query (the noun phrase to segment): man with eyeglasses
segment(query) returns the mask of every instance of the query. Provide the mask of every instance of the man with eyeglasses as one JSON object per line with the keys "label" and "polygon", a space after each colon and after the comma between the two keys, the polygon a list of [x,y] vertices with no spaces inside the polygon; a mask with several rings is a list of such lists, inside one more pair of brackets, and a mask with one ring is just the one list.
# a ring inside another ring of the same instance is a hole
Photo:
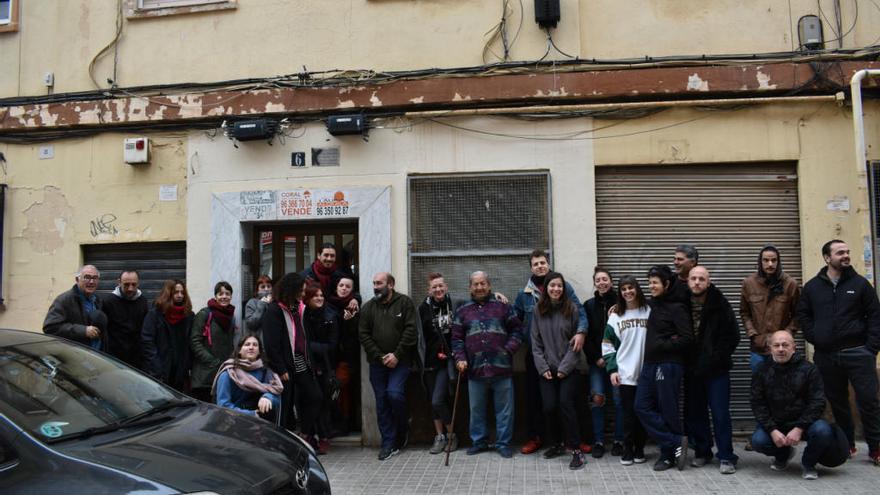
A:
{"label": "man with eyeglasses", "polygon": [[100,274],[96,267],[89,265],[85,265],[76,273],[76,283],[71,289],[60,294],[56,297],[49,309],[43,324],[44,333],[54,335],[82,343],[98,350],[107,349],[106,329],[107,325],[107,317],[103,311],[101,301],[96,295]]}

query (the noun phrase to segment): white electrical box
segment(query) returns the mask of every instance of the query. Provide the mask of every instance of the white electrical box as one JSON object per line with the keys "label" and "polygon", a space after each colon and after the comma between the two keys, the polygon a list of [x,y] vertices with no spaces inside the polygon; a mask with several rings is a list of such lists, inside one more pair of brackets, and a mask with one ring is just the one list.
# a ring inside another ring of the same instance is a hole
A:
{"label": "white electrical box", "polygon": [[136,138],[126,138],[124,141],[124,161],[128,164],[136,164],[149,163],[149,139],[145,137],[138,137]]}

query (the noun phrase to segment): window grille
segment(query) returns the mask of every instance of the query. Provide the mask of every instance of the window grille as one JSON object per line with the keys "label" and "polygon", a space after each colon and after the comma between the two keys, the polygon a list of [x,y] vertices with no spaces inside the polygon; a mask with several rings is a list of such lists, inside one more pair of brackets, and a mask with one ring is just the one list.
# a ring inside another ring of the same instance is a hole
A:
{"label": "window grille", "polygon": [[488,272],[494,290],[503,293],[512,300],[529,276],[528,255],[535,247],[549,251],[552,239],[550,207],[549,173],[533,173],[481,174],[429,176],[410,176],[409,181],[409,220],[410,292],[416,302],[426,294],[427,274],[436,271],[442,272],[453,296],[464,298],[468,296],[468,277],[473,271],[482,270]]}

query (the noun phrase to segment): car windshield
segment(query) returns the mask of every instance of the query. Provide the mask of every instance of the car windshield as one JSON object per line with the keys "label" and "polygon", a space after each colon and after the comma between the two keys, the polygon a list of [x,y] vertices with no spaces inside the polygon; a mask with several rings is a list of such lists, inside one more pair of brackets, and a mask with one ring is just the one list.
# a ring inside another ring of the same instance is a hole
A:
{"label": "car windshield", "polygon": [[142,416],[152,410],[185,397],[131,369],[125,365],[83,347],[55,339],[8,346],[0,348],[0,413],[37,438],[49,441],[103,428]]}

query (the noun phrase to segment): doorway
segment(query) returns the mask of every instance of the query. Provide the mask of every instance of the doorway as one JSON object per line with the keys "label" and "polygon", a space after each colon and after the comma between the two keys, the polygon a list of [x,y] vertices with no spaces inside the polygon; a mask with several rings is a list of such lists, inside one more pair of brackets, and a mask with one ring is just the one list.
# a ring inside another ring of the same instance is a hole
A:
{"label": "doorway", "polygon": [[[315,261],[324,244],[330,243],[336,247],[338,267],[354,275],[355,292],[357,292],[359,267],[358,240],[358,221],[334,222],[321,221],[254,225],[253,233],[253,253],[250,272],[258,276],[265,273],[275,282],[287,273],[295,272],[301,273]],[[336,439],[333,444],[361,443],[362,426],[361,387],[361,370],[359,345],[357,341],[357,319],[343,320],[340,315],[340,334],[336,360],[345,362],[345,366],[336,366],[335,375],[342,385],[340,397],[322,429],[327,434]],[[345,351],[345,347],[358,349],[354,353]],[[342,355],[349,357],[341,360]]]}

